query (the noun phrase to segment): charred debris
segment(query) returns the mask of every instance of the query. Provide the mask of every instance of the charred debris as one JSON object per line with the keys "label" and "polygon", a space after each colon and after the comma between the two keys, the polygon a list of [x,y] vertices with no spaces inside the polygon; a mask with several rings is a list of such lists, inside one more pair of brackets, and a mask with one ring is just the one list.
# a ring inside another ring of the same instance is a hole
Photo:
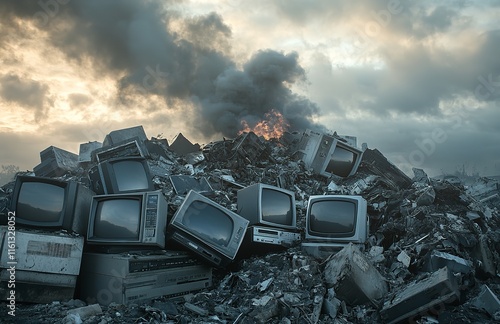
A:
{"label": "charred debris", "polygon": [[[266,139],[251,132],[244,133],[233,139],[225,139],[204,145],[193,144],[181,134],[171,144],[160,138],[147,139],[141,127],[109,133],[102,143],[94,142],[81,144],[79,156],[52,146],[41,152],[41,163],[27,174],[78,182],[90,188],[89,171],[96,161],[120,156],[141,155],[146,157],[155,189],[161,191],[168,203],[169,219],[180,206],[187,191],[193,188],[232,212],[237,212],[236,199],[238,190],[255,183],[272,185],[294,192],[299,233],[303,239],[308,198],[314,195],[361,195],[367,202],[367,213],[370,221],[368,239],[364,244],[346,244],[340,251],[320,257],[303,252],[300,242],[276,251],[259,250],[237,258],[227,267],[213,269],[211,287],[172,298],[160,297],[144,302],[102,304],[81,300],[76,292],[74,298],[43,303],[17,303],[16,318],[6,318],[7,322],[42,323],[380,323],[492,323],[500,321],[500,225],[499,221],[500,195],[498,179],[445,177],[439,179],[429,178],[423,169],[414,169],[412,179],[388,161],[379,150],[364,147],[362,158],[355,173],[343,177],[320,174],[306,164],[297,149],[305,133],[285,133],[280,138]],[[0,188],[0,215],[7,215],[14,183],[9,183]],[[2,302],[2,313],[7,310],[8,302]]]}

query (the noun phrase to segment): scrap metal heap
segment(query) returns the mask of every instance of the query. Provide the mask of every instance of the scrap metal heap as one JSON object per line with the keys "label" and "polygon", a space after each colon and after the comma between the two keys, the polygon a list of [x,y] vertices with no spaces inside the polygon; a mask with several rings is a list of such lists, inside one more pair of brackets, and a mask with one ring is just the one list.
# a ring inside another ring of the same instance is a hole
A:
{"label": "scrap metal heap", "polygon": [[[475,184],[429,178],[422,169],[415,169],[413,180],[403,173],[375,149],[366,149],[356,174],[343,178],[333,176],[328,178],[314,173],[300,160],[294,157],[290,137],[267,140],[248,131],[233,139],[225,139],[202,146],[199,151],[191,150],[178,154],[166,145],[156,147],[156,153],[148,157],[155,186],[162,191],[169,203],[169,216],[173,215],[182,202],[170,180],[170,175],[186,175],[198,179],[205,178],[211,186],[210,198],[236,213],[236,190],[258,182],[277,186],[295,192],[298,228],[303,230],[308,196],[326,194],[361,195],[367,200],[370,223],[369,241],[361,248],[350,244],[336,254],[320,259],[304,253],[298,244],[281,252],[261,253],[238,259],[225,269],[214,269],[213,288],[174,299],[158,299],[143,305],[121,305],[112,303],[87,316],[83,323],[133,322],[138,323],[395,323],[402,321],[421,323],[479,322],[492,323],[500,321],[500,303],[497,297],[500,293],[500,205],[498,181],[480,177]],[[68,319],[68,310],[89,307],[82,301],[72,300],[43,305],[18,305],[17,319],[25,318],[27,323],[49,318],[56,320]],[[0,189],[0,213],[6,213],[12,182]],[[88,170],[79,168],[65,174],[58,179],[81,181]],[[148,146],[151,152],[155,141]]]}

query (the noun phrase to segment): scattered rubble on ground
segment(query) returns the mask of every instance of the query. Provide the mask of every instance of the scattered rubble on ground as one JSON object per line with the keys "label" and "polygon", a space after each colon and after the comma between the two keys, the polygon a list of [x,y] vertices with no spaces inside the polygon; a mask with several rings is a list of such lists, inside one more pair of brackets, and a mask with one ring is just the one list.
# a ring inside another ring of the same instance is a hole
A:
{"label": "scattered rubble on ground", "polygon": [[[107,306],[86,303],[78,299],[55,301],[49,304],[17,304],[16,318],[6,318],[7,322],[44,323],[314,323],[392,323],[405,320],[415,323],[492,323],[500,321],[500,214],[500,190],[498,181],[480,177],[471,183],[431,179],[420,169],[414,169],[414,179],[409,178],[375,149],[366,149],[357,173],[345,178],[321,176],[306,168],[303,162],[294,156],[287,133],[280,139],[266,140],[249,131],[233,139],[225,139],[202,146],[200,150],[180,134],[174,150],[169,149],[168,144],[156,139],[148,141],[149,162],[155,186],[162,191],[169,203],[169,217],[183,203],[170,180],[169,175],[185,175],[207,180],[203,190],[211,190],[210,198],[236,213],[236,190],[257,182],[275,185],[295,192],[298,228],[303,228],[308,197],[312,195],[333,194],[362,195],[367,201],[370,220],[370,234],[368,243],[360,249],[350,245],[337,254],[321,260],[303,253],[298,245],[280,252],[254,255],[236,260],[227,268],[213,270],[213,288],[171,299],[159,298],[148,303],[123,305],[113,303]],[[60,179],[70,179],[85,183],[88,164],[82,164],[58,175]],[[6,214],[13,183],[0,187],[0,214]],[[0,305],[3,313],[7,308],[4,302]]]}

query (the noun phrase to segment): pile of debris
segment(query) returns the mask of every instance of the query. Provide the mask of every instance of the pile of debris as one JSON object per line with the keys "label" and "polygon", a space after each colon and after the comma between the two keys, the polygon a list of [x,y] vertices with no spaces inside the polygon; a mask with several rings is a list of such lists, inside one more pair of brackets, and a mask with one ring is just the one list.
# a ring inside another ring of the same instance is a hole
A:
{"label": "pile of debris", "polygon": [[[282,251],[267,253],[256,251],[252,255],[238,258],[227,268],[214,269],[212,288],[174,298],[158,298],[147,303],[122,305],[114,303],[104,306],[77,300],[54,301],[50,304],[18,304],[15,320],[25,323],[261,323],[397,323],[403,321],[418,323],[492,323],[500,321],[500,302],[497,297],[500,293],[500,188],[497,180],[479,178],[473,183],[431,179],[420,169],[414,169],[414,177],[410,178],[391,163],[376,149],[366,149],[356,174],[343,178],[318,174],[306,166],[293,149],[293,136],[287,133],[279,139],[266,140],[249,131],[233,139],[225,139],[200,146],[191,144],[181,133],[171,145],[160,139],[142,140],[156,189],[160,189],[167,200],[170,218],[182,203],[182,196],[170,182],[170,175],[184,175],[209,184],[210,198],[230,210],[236,212],[236,191],[255,182],[273,185],[295,192],[298,228],[303,230],[309,196],[326,194],[361,195],[367,200],[370,231],[368,242],[362,246],[348,244],[340,252],[321,258],[306,254],[298,244]],[[90,153],[86,161],[65,164],[62,172],[54,175],[56,179],[73,180],[85,184],[92,157]],[[0,214],[6,215],[13,186],[12,182],[0,188]],[[4,302],[0,307],[7,312],[7,306]],[[93,153],[98,145],[92,144]]]}

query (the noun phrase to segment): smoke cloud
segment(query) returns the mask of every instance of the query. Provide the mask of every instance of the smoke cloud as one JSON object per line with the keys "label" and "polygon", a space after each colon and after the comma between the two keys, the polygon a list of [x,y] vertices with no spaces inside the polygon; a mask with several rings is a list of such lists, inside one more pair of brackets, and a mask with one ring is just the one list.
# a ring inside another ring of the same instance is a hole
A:
{"label": "smoke cloud", "polygon": [[241,121],[247,122],[251,127],[264,118],[265,114],[272,110],[281,112],[291,125],[291,130],[306,128],[319,128],[311,120],[319,110],[316,104],[290,91],[290,85],[306,80],[305,70],[299,64],[297,53],[283,53],[270,50],[259,51],[240,67],[230,55],[230,45],[231,31],[219,15],[213,13],[198,17],[182,19],[176,12],[169,10],[169,5],[174,1],[101,1],[97,0],[77,1],[50,0],[37,2],[29,1],[10,1],[0,0],[1,16],[4,20],[2,26],[9,25],[21,34],[25,27],[14,23],[17,17],[30,21],[42,31],[49,33],[52,44],[66,55],[68,59],[85,67],[92,67],[92,74],[110,77],[117,80],[118,94],[117,103],[126,107],[129,96],[162,96],[168,108],[194,107],[193,129],[206,136],[221,135],[233,137],[242,129]]}

